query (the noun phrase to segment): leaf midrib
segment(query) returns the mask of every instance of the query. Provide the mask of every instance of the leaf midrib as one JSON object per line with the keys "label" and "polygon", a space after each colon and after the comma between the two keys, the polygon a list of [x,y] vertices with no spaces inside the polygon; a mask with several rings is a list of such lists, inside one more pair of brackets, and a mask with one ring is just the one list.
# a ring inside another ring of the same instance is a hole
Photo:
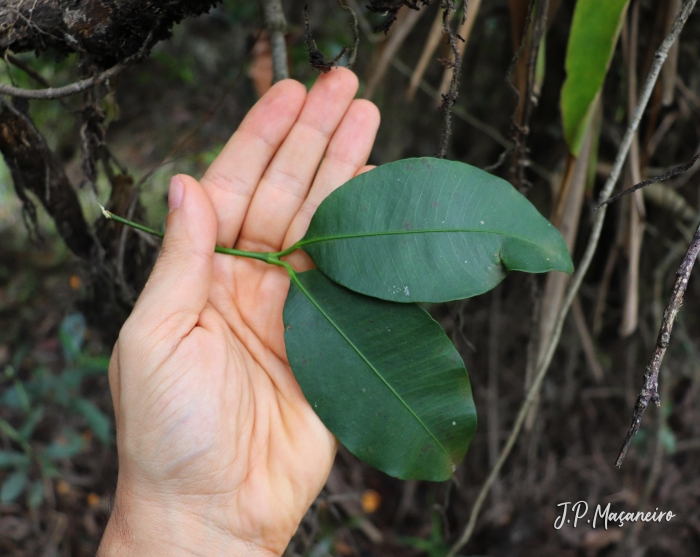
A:
{"label": "leaf midrib", "polygon": [[[542,250],[542,245],[522,237],[507,233],[492,230],[470,229],[427,229],[425,230],[398,230],[378,232],[370,232],[346,234],[342,234],[335,236],[326,236],[306,239],[302,239],[294,245],[295,249],[302,248],[306,245],[320,242],[365,237],[397,235],[419,234],[430,233],[454,233],[467,232],[499,235],[515,239],[532,245]],[[554,253],[547,250],[550,253]]]}
{"label": "leaf midrib", "polygon": [[416,420],[425,430],[445,454],[451,462],[454,462],[450,454],[425,424],[381,374],[347,336],[342,330],[315,300],[294,273],[289,276],[314,306],[346,341],[376,375],[390,390]]}

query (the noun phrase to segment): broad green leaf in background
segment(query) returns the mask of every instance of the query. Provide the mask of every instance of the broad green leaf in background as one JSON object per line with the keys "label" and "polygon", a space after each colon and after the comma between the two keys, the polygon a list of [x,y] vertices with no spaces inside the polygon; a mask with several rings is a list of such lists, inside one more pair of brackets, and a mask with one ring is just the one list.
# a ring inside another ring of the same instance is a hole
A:
{"label": "broad green leaf in background", "polygon": [[0,450],[0,468],[4,468],[20,466],[27,466],[29,463],[29,457],[24,453],[19,452],[11,451]]}
{"label": "broad green leaf in background", "polygon": [[494,288],[512,270],[538,273],[553,270],[573,272],[573,264],[561,235],[530,203],[507,182],[467,164],[431,158],[402,160],[384,165],[355,178],[336,190],[321,203],[312,220],[308,232],[296,246],[307,252],[321,271],[334,281],[362,294],[398,302],[443,302],[477,295]]}
{"label": "broad green leaf in background", "polygon": [[0,503],[10,503],[17,499],[18,496],[24,491],[27,481],[27,474],[26,470],[20,470],[13,473],[7,477],[0,487]]}
{"label": "broad green leaf in background", "polygon": [[590,121],[593,102],[601,90],[617,41],[629,0],[577,0],[570,33],[565,65],[567,76],[561,95],[561,107],[563,119],[564,134],[571,154],[578,156],[585,133]]}
{"label": "broad green leaf in background", "polygon": [[467,373],[460,356],[441,328],[424,310],[413,304],[396,304],[360,295],[332,282],[317,270],[292,275],[290,291],[284,307],[285,342],[289,362],[307,400],[324,423],[353,454],[390,475],[401,478],[440,481],[448,479],[465,454],[476,427],[476,415]]}

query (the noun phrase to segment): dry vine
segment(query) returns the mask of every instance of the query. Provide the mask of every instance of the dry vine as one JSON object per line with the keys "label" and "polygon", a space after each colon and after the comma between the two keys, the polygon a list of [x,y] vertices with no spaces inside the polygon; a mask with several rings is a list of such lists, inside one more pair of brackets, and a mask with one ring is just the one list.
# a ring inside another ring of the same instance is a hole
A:
{"label": "dry vine", "polygon": [[658,384],[660,367],[670,340],[671,333],[676,316],[682,305],[684,296],[694,264],[700,252],[700,224],[694,235],[693,239],[677,272],[677,278],[669,304],[664,312],[661,327],[657,337],[655,349],[645,370],[643,387],[638,397],[634,408],[632,422],[615,464],[617,468],[621,466],[633,437],[639,431],[643,414],[651,401],[660,407],[660,398],[658,392]]}
{"label": "dry vine", "polygon": [[[446,158],[448,143],[452,132],[451,119],[452,115],[451,110],[458,98],[458,90],[462,59],[459,50],[457,40],[464,40],[451,29],[450,22],[452,15],[456,9],[456,4],[455,0],[442,0],[443,16],[443,28],[448,37],[449,44],[453,52],[454,58],[450,65],[452,66],[452,76],[448,92],[442,96],[443,100],[441,108],[443,115],[442,129],[440,141],[436,156],[439,158]],[[468,5],[468,1],[465,0],[463,8],[463,20],[466,19]]]}
{"label": "dry vine", "polygon": [[662,175],[654,177],[639,183],[611,197],[607,200],[597,206],[596,209],[599,209],[604,206],[614,202],[621,198],[647,186],[660,182],[677,175],[685,172],[691,168],[700,157],[700,152],[693,157],[689,163],[677,166]]}

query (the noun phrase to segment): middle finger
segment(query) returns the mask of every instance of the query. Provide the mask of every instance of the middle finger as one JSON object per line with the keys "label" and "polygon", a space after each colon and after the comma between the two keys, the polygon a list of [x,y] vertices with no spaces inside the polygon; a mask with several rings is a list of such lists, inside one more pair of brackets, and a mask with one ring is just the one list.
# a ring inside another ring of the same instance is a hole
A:
{"label": "middle finger", "polygon": [[321,75],[310,91],[300,116],[265,172],[251,202],[237,245],[241,249],[249,249],[259,251],[276,251],[280,249],[291,222],[304,201],[324,153],[331,139],[352,101],[358,88],[358,80],[354,73],[344,68],[337,68],[327,74]]}

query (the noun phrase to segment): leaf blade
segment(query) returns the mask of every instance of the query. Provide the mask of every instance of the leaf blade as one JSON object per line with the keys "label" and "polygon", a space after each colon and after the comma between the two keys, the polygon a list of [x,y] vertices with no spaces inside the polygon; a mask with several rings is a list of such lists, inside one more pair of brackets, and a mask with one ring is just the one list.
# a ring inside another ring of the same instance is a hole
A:
{"label": "leaf blade", "polygon": [[27,472],[26,470],[18,470],[7,477],[0,487],[0,503],[11,503],[15,501],[24,490],[28,479]]}
{"label": "leaf blade", "polygon": [[475,411],[467,374],[460,357],[440,327],[426,312],[414,305],[394,304],[356,294],[332,282],[316,269],[294,275],[284,311],[285,341],[289,362],[306,398],[324,423],[353,454],[391,475],[405,479],[426,479],[436,481],[447,479],[466,452],[476,425]]}
{"label": "leaf blade", "polygon": [[592,117],[592,108],[596,97],[601,91],[620,31],[629,0],[610,0],[603,2],[596,0],[577,0],[570,32],[565,64],[567,76],[562,89],[560,102],[563,120],[564,134],[571,154],[578,157],[584,136]]}
{"label": "leaf blade", "polygon": [[304,238],[296,244],[308,253],[321,271],[334,281],[363,294],[397,302],[443,302],[478,295],[493,288],[504,278],[507,271],[545,272],[551,270],[572,272],[573,265],[561,235],[533,206],[508,183],[474,167],[452,161],[424,158],[402,160],[379,167],[355,178],[333,192],[319,207]]}

